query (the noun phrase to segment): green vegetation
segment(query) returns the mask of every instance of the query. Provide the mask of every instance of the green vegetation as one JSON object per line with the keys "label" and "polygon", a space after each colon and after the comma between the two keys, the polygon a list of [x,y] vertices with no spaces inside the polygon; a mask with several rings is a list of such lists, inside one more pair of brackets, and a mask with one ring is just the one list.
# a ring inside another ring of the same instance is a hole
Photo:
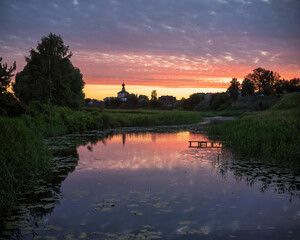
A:
{"label": "green vegetation", "polygon": [[285,94],[282,99],[269,110],[245,115],[236,120],[223,122],[209,127],[208,132],[215,135],[221,135],[221,139],[226,141],[225,145],[229,146],[231,148],[236,152],[242,155],[258,158],[265,160],[276,160],[291,164],[292,166],[296,164],[299,165],[300,147],[300,137],[299,133],[300,127],[300,93]]}
{"label": "green vegetation", "polygon": [[1,132],[0,137],[0,210],[0,216],[8,212],[16,203],[20,193],[26,193],[26,191],[36,184],[41,175],[47,168],[50,161],[49,155],[44,145],[43,137],[37,132],[27,127],[25,123],[22,119],[0,118],[0,128]]}
{"label": "green vegetation", "polygon": [[69,52],[69,47],[64,45],[64,43],[61,37],[51,33],[47,36],[44,36],[38,44],[36,50],[32,49],[30,52],[30,57],[26,57],[26,61],[27,63],[23,70],[16,75],[15,84],[13,84],[13,89],[16,96],[20,101],[27,104],[33,101],[39,101],[43,103],[49,103],[60,106],[68,106],[72,108],[78,108],[84,103],[84,95],[82,91],[84,84],[80,70],[73,66],[70,59],[73,53]]}
{"label": "green vegetation", "polygon": [[296,109],[300,107],[300,93],[298,92],[299,93],[295,93],[284,95],[283,94],[283,98],[278,102],[273,105],[270,109],[273,110],[281,110],[292,109]]}
{"label": "green vegetation", "polygon": [[230,107],[231,101],[230,102],[230,97],[225,93],[217,93],[213,95],[212,96],[209,105],[211,110],[218,111],[224,110]]}
{"label": "green vegetation", "polygon": [[101,130],[109,128],[126,127],[134,127],[149,126],[185,124],[199,122],[203,119],[200,113],[194,112],[175,111],[135,110],[107,110],[103,111],[96,108],[85,108],[80,111],[74,111],[67,107],[57,107],[36,103],[28,105],[26,109],[27,114],[20,117],[29,126],[36,129],[44,136],[53,136],[77,132],[83,132],[89,130]]}
{"label": "green vegetation", "polygon": [[195,94],[191,94],[188,99],[184,99],[182,102],[182,106],[183,110],[193,110],[196,106],[198,104],[204,99],[204,95],[199,95],[201,94],[193,93]]}
{"label": "green vegetation", "polygon": [[229,88],[227,89],[227,93],[228,92],[231,99],[236,100],[238,99],[239,92],[239,88],[240,84],[237,80],[237,78],[232,78],[231,82],[229,83],[231,84]]}

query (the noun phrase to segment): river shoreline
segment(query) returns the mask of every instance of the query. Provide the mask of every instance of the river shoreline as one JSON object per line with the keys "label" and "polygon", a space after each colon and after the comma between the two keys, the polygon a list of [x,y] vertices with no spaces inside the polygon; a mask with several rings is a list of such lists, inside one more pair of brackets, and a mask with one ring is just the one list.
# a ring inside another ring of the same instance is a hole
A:
{"label": "river shoreline", "polygon": [[[258,161],[235,160],[221,149],[192,149],[186,144],[188,140],[205,139],[209,137],[205,134],[191,132],[191,129],[181,129],[177,126],[172,134],[165,128],[156,128],[153,133],[141,128],[130,128],[110,130],[113,134],[105,138],[104,132],[67,135],[51,139],[54,145],[59,146],[55,150],[55,165],[47,175],[52,176],[31,194],[32,200],[28,199],[19,208],[19,212],[14,214],[6,224],[11,234],[19,235],[21,239],[30,239],[34,235],[42,239],[52,238],[62,239],[73,235],[72,239],[104,239],[107,233],[113,239],[126,236],[130,239],[138,239],[142,236],[151,239],[151,236],[176,239],[209,237],[216,240],[220,234],[224,237],[231,235],[243,238],[243,225],[253,230],[250,237],[257,238],[260,234],[275,239],[290,231],[294,231],[293,236],[299,236],[296,226],[298,220],[291,221],[300,204],[298,196],[293,194],[299,179],[279,168],[262,164]],[[241,221],[241,228],[231,229],[227,222]],[[272,207],[261,208],[261,202],[267,201]],[[259,232],[254,231],[258,221],[263,227]],[[288,211],[280,211],[287,203],[289,204]],[[252,208],[246,207],[250,197]],[[284,226],[280,223],[290,221],[290,225]],[[250,218],[243,218],[245,210]],[[219,225],[224,230],[219,233]],[[168,226],[163,224],[167,218]],[[269,227],[277,229],[270,232]],[[208,219],[212,223],[207,227]],[[257,212],[262,212],[263,219]],[[282,181],[286,182],[282,189]],[[288,199],[293,198],[292,204]],[[274,218],[274,214],[281,217]],[[291,191],[290,195],[285,191]]]}

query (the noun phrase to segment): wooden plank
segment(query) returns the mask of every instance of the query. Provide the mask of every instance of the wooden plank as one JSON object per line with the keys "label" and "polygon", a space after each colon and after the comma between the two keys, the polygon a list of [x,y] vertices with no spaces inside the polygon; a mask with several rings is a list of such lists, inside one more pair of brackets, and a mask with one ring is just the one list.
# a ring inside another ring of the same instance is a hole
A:
{"label": "wooden plank", "polygon": [[[188,141],[189,143],[189,147],[200,148],[221,148],[222,146],[222,141]],[[197,145],[195,146],[192,145],[192,143],[197,143]]]}

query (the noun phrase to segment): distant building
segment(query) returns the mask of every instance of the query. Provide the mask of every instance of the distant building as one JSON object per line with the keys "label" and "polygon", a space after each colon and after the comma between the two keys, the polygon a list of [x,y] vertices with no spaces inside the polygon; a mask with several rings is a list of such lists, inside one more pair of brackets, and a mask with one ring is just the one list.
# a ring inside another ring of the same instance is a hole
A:
{"label": "distant building", "polygon": [[129,94],[125,89],[125,85],[123,81],[122,87],[122,91],[118,92],[117,97],[121,99],[123,101],[127,101],[127,95]]}
{"label": "distant building", "polygon": [[168,103],[172,103],[176,101],[176,97],[165,95],[167,96],[163,96],[159,97],[159,101],[160,100],[163,102]]}

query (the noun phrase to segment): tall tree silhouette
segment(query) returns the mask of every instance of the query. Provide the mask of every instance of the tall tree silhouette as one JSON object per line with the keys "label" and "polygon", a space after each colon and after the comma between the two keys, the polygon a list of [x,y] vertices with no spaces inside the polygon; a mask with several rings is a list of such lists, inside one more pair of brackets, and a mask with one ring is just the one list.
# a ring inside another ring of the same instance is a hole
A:
{"label": "tall tree silhouette", "polygon": [[238,78],[232,78],[231,82],[230,80],[230,84],[231,84],[227,90],[227,91],[229,94],[231,99],[236,100],[237,100],[239,92],[239,88],[240,84],[237,79]]}
{"label": "tall tree silhouette", "polygon": [[10,86],[12,78],[15,75],[11,73],[16,70],[16,62],[13,63],[13,66],[8,67],[7,64],[8,63],[1,63],[2,61],[2,57],[0,57],[0,95],[2,95],[7,92],[7,88]]}
{"label": "tall tree silhouette", "polygon": [[251,80],[247,78],[245,78],[242,83],[242,85],[241,92],[242,96],[250,96],[254,95],[255,87],[255,83]]}
{"label": "tall tree silhouette", "polygon": [[278,73],[277,73],[260,67],[253,70],[253,71],[254,72],[249,74],[245,77],[255,82],[256,85],[259,91],[259,95],[261,93],[267,94],[267,95],[271,93],[273,89],[275,82],[279,80],[280,76]]}
{"label": "tall tree silhouette", "polygon": [[36,49],[37,50],[31,49],[30,56],[25,58],[27,63],[23,70],[16,75],[15,83],[13,87],[15,94],[19,99],[21,101],[28,103],[32,101],[39,101],[43,103],[49,103],[61,106],[68,106],[72,108],[79,108],[83,103],[84,99],[84,95],[82,91],[84,84],[79,68],[74,67],[70,59],[72,54],[69,50],[69,46],[65,45],[61,36],[50,33],[48,36],[43,36]]}

